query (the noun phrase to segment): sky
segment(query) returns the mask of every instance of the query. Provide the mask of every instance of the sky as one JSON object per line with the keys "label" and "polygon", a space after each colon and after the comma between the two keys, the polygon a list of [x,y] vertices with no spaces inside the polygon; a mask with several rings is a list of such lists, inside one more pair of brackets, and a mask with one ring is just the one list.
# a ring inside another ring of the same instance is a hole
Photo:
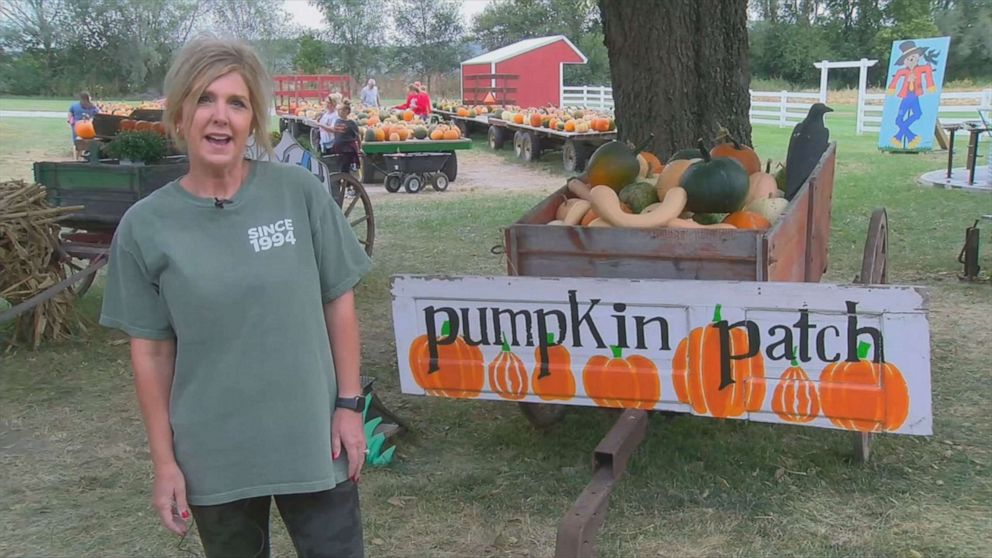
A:
{"label": "sky", "polygon": [[[318,9],[309,4],[308,0],[284,0],[286,10],[291,14],[293,22],[304,28],[319,29],[324,27],[322,15]],[[461,13],[465,21],[466,26],[470,24],[472,18],[483,10],[490,0],[461,0]]]}

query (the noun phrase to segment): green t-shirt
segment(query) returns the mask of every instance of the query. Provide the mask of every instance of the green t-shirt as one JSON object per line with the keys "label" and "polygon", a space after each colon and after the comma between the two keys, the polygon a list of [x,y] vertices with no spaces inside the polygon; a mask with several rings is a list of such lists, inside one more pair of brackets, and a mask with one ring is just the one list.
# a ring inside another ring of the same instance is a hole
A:
{"label": "green t-shirt", "polygon": [[134,205],[126,212],[114,237],[100,323],[144,339],[176,339],[176,362],[170,401],[170,414],[176,459],[186,478],[189,503],[196,505],[213,505],[261,495],[313,492],[329,489],[347,478],[345,454],[331,463],[331,421],[337,387],[322,305],[353,288],[370,267],[371,263],[339,208],[316,177],[300,166],[252,161],[250,175],[230,202],[216,208],[215,200],[194,196],[174,181]]}

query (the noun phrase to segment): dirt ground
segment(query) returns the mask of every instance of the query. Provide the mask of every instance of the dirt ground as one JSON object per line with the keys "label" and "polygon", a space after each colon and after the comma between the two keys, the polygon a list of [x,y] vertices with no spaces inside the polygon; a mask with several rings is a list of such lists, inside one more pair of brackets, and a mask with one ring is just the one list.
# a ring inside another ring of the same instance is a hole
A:
{"label": "dirt ground", "polygon": [[[524,191],[549,193],[565,185],[561,175],[552,175],[539,167],[520,165],[508,165],[502,157],[481,149],[473,149],[457,152],[458,162],[458,172],[456,180],[451,183],[444,195],[451,193],[482,193],[496,191]],[[402,190],[394,194],[387,192],[382,184],[366,184],[366,190],[370,197],[411,195]],[[442,195],[428,185],[416,196]]]}

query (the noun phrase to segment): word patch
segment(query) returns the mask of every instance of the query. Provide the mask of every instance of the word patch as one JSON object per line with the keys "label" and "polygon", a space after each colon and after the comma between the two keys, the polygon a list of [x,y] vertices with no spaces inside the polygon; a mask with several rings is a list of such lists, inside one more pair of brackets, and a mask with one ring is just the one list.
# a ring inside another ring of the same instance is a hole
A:
{"label": "word patch", "polygon": [[296,239],[295,239],[292,219],[283,219],[269,225],[253,227],[248,230],[248,234],[249,242],[255,252],[264,251],[287,244],[291,244],[295,245]]}

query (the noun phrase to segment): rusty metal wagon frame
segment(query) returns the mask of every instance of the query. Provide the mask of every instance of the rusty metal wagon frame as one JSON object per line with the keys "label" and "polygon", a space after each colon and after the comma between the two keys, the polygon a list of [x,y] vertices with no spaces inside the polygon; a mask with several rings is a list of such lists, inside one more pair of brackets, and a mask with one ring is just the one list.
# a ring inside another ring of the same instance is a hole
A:
{"label": "rusty metal wagon frame", "polygon": [[[559,205],[573,195],[564,187],[538,204],[503,233],[508,275],[558,277],[608,277],[642,279],[683,279],[818,282],[826,270],[836,153],[836,144],[831,144],[784,214],[769,231],[725,231],[617,229],[592,229],[580,227],[547,227]],[[592,453],[593,472],[591,480],[558,525],[555,557],[594,557],[596,537],[605,520],[611,492],[621,478],[631,457],[647,433],[648,411],[626,409]],[[888,280],[888,225],[886,211],[879,207],[870,216],[860,272],[854,281],[863,284],[885,284]],[[537,428],[547,428],[560,421],[570,406],[535,403],[518,403],[525,417]],[[872,433],[853,432],[852,437],[855,459],[862,464],[871,458]]]}

